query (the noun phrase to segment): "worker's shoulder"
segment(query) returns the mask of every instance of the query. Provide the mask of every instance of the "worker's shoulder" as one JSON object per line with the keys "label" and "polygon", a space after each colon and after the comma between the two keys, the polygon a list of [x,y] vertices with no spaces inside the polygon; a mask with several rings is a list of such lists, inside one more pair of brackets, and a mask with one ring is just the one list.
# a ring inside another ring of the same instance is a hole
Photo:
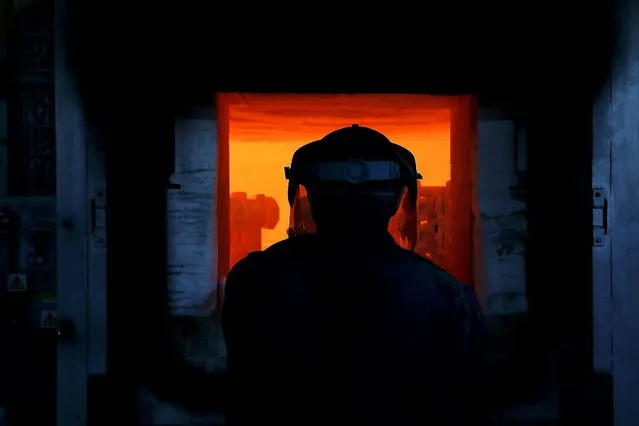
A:
{"label": "worker's shoulder", "polygon": [[458,281],[445,270],[427,258],[411,250],[400,248],[398,246],[400,255],[402,261],[418,271],[431,274],[434,274],[444,280]]}
{"label": "worker's shoulder", "polygon": [[438,286],[443,290],[450,294],[454,299],[458,300],[462,299],[467,291],[470,287],[466,285],[456,278],[443,268],[421,255],[409,250],[402,249],[402,256],[403,260],[407,264],[403,267],[408,269],[414,274],[425,280]]}
{"label": "worker's shoulder", "polygon": [[291,256],[298,255],[308,251],[313,245],[315,238],[311,235],[300,235],[285,239],[274,244],[262,251],[258,251],[252,252],[236,263],[231,272],[246,274],[257,273],[269,268],[276,267],[279,261],[289,261]]}
{"label": "worker's shoulder", "polygon": [[263,251],[259,253],[263,258],[272,261],[274,261],[285,256],[288,257],[292,255],[300,255],[305,253],[315,247],[316,237],[312,234],[302,234],[287,238],[272,245]]}

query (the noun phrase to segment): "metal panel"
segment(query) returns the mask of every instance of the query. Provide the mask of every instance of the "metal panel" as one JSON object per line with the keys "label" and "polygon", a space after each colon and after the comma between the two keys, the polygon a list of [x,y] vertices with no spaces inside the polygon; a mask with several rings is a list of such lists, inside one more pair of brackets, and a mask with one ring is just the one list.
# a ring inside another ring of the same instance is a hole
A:
{"label": "metal panel", "polygon": [[639,200],[636,193],[639,186],[639,134],[637,130],[637,118],[639,114],[639,26],[635,25],[639,17],[639,3],[631,0],[621,0],[620,6],[617,33],[618,45],[612,68],[611,89],[612,106],[611,181],[612,192],[609,203],[609,236],[612,246],[612,277],[613,327],[612,359],[615,426],[636,426],[639,418],[639,343],[639,287],[636,282],[639,275]]}
{"label": "metal panel", "polygon": [[52,77],[53,59],[53,20],[51,14],[52,2],[38,1],[24,6],[14,15],[16,32],[13,60],[15,65],[14,84],[14,97],[10,102],[13,127],[8,141],[13,144],[11,151],[10,173],[12,182],[10,192],[14,195],[43,196],[53,196],[55,192],[55,147],[54,94]]}
{"label": "metal panel", "polygon": [[7,179],[8,175],[8,165],[6,139],[7,141],[7,102],[4,100],[0,100],[0,197],[5,197],[8,193]]}
{"label": "metal panel", "polygon": [[87,394],[87,288],[88,283],[87,266],[87,234],[88,228],[86,150],[84,135],[84,119],[74,81],[68,70],[64,39],[64,15],[68,2],[64,0],[55,0],[55,96],[57,159],[57,230],[58,316],[60,321],[67,319],[73,321],[75,328],[75,338],[69,341],[60,341],[58,348],[58,374],[57,381],[58,397],[57,424],[61,426],[86,426]]}
{"label": "metal panel", "polygon": [[19,84],[20,132],[18,136],[23,151],[24,159],[23,169],[26,173],[23,177],[23,186],[24,195],[37,196],[55,196],[55,134],[54,111],[54,91],[52,86],[48,85]]}

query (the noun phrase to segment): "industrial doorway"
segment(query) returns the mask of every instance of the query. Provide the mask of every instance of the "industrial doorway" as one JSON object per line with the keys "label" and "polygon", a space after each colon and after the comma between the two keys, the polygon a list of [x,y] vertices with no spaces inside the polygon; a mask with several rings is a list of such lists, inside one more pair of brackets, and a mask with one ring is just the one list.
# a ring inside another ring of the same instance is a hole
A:
{"label": "industrial doorway", "polygon": [[[417,211],[410,224],[417,251],[469,285],[477,285],[474,278],[472,189],[474,176],[471,152],[477,138],[476,100],[471,96],[389,95],[227,94],[215,96],[215,110],[208,107],[193,107],[175,120],[175,166],[167,192],[167,252],[169,298],[173,315],[208,315],[215,306],[221,308],[224,281],[231,267],[249,252],[264,249],[285,238],[292,223],[304,216],[304,193],[299,194],[300,205],[289,209],[284,171],[296,149],[338,128],[357,124],[375,128],[415,154],[418,168],[423,177]],[[406,245],[406,225],[410,222],[400,214],[391,220],[389,231],[401,245]]]}
{"label": "industrial doorway", "polygon": [[[485,107],[478,109],[474,96],[384,95],[359,94],[349,95],[225,93],[215,96],[215,106],[193,107],[175,118],[175,169],[168,186],[167,245],[168,287],[172,316],[207,317],[197,326],[211,331],[215,338],[194,342],[192,337],[180,337],[186,347],[206,347],[188,356],[198,363],[204,362],[213,370],[223,371],[225,367],[224,345],[219,332],[219,310],[222,306],[225,278],[232,265],[251,251],[264,249],[288,236],[287,231],[295,217],[288,204],[284,167],[289,165],[294,151],[301,145],[320,138],[335,129],[356,124],[375,128],[414,153],[419,171],[423,176],[419,202],[417,252],[475,288],[489,326],[500,388],[510,388],[513,395],[530,379],[522,376],[530,347],[519,343],[529,333],[522,326],[528,313],[525,262],[526,215],[525,186],[526,160],[525,134],[510,112]],[[538,399],[536,390],[523,404],[518,395],[508,420],[533,407],[543,407],[542,420],[555,419],[557,403],[554,394]],[[400,218],[394,217],[389,229],[401,245],[405,244],[394,225]]]}
{"label": "industrial doorway", "polygon": [[[456,98],[421,95],[379,95],[371,94],[341,95],[259,94],[235,93],[218,96],[218,103],[225,103],[228,114],[228,138],[218,138],[218,158],[228,158],[229,233],[219,232],[217,247],[229,247],[228,261],[220,252],[220,274],[224,274],[227,261],[229,268],[251,251],[262,250],[285,238],[292,227],[313,228],[305,223],[310,214],[303,187],[293,208],[289,208],[283,168],[289,164],[295,150],[308,142],[319,139],[334,129],[357,124],[381,131],[393,141],[407,148],[415,155],[419,171],[422,175],[416,217],[407,217],[401,208],[389,224],[389,231],[400,245],[408,248],[411,235],[415,240],[415,251],[472,285],[472,258],[466,257],[466,264],[455,263],[454,257],[464,246],[469,248],[472,237],[468,225],[465,235],[456,231],[462,228],[451,219],[465,215],[470,226],[470,190],[465,193],[466,200],[459,202],[459,192],[469,186],[470,173],[457,173],[455,182],[451,181],[451,161],[452,137],[451,127]],[[469,150],[471,133],[467,131],[466,135],[454,141]],[[227,184],[220,178],[217,189],[220,203]],[[218,163],[218,174],[227,167]],[[456,194],[458,202],[451,201]]]}

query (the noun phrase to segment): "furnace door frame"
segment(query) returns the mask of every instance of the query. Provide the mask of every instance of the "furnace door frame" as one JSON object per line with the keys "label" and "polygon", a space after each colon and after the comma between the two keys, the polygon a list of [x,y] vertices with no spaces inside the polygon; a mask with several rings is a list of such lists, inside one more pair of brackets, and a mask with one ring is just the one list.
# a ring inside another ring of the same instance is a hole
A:
{"label": "furnace door frame", "polygon": [[449,272],[465,284],[475,287],[473,266],[475,255],[473,245],[473,195],[476,191],[477,180],[475,175],[476,171],[476,153],[477,137],[478,117],[477,113],[478,103],[476,96],[466,95],[452,96],[450,120],[450,159],[451,167],[449,196],[450,200],[449,220],[456,225],[450,229],[450,236],[447,246],[453,248],[454,252],[449,254],[448,258],[452,261]]}
{"label": "furnace door frame", "polygon": [[[441,102],[432,108],[447,108],[450,112],[450,149],[451,167],[449,196],[451,200],[450,208],[447,214],[456,225],[447,236],[447,246],[456,250],[447,257],[453,260],[449,268],[449,272],[466,284],[474,286],[473,267],[474,260],[473,245],[473,227],[472,196],[475,191],[476,181],[474,176],[475,164],[478,119],[477,112],[477,97],[470,95],[435,95]],[[232,93],[215,93],[218,129],[218,154],[217,177],[228,175],[228,161],[229,139],[229,108],[236,94],[245,92],[240,91]],[[220,253],[227,253],[230,248],[219,245],[221,241],[228,241],[222,235],[228,231],[229,216],[228,207],[223,207],[222,198],[230,196],[228,181],[219,181],[216,186],[217,190],[218,249]],[[220,279],[224,279],[229,268],[229,261],[223,256],[218,256],[218,271]],[[219,286],[218,301],[222,301],[221,286]]]}

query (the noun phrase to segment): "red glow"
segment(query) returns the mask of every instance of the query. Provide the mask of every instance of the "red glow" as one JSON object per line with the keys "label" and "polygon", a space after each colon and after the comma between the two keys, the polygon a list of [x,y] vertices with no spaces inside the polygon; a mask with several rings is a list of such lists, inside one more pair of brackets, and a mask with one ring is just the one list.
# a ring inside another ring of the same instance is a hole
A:
{"label": "red glow", "polygon": [[283,168],[289,164],[295,150],[308,142],[319,139],[331,131],[357,123],[381,131],[393,141],[409,149],[416,157],[418,169],[423,176],[422,186],[443,187],[450,179],[450,111],[442,98],[422,95],[271,95],[234,94],[228,95],[230,125],[229,129],[230,143],[230,192],[245,192],[249,197],[261,194],[274,198],[279,206],[280,213],[279,222],[271,229],[262,229],[262,249],[285,238],[289,222],[287,194],[287,182],[284,178]]}

